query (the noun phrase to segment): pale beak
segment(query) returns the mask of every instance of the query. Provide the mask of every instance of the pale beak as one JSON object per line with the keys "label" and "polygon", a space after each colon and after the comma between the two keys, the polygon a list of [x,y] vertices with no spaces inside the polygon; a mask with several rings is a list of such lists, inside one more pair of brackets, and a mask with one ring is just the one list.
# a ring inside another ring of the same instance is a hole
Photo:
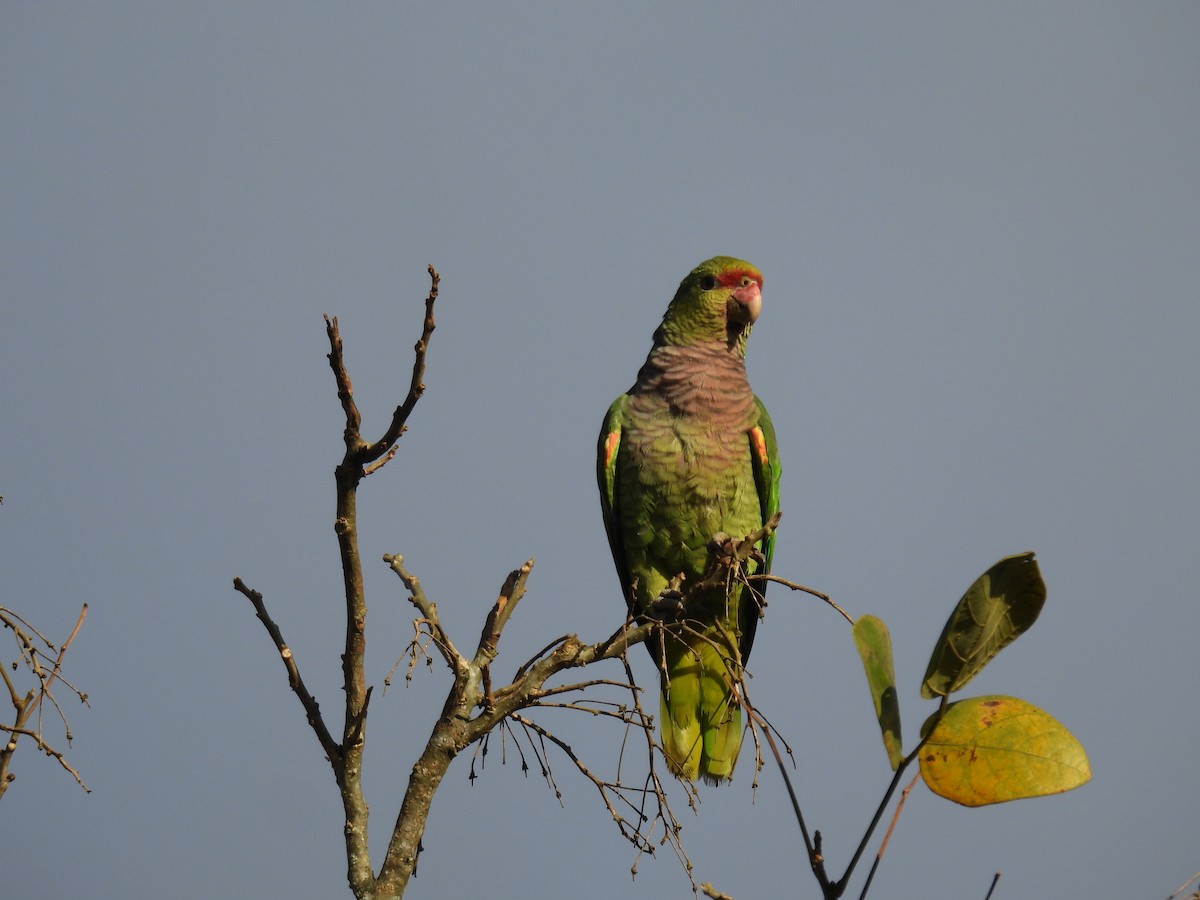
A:
{"label": "pale beak", "polygon": [[752,281],[747,285],[741,286],[733,290],[727,309],[729,320],[746,324],[753,324],[760,313],[762,305],[761,290],[757,282]]}

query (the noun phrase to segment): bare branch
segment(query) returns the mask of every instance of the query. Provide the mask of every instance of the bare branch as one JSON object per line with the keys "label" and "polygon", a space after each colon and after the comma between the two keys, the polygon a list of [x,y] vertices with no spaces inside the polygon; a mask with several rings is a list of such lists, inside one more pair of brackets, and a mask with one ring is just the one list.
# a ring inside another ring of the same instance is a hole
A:
{"label": "bare branch", "polygon": [[364,467],[363,471],[364,477],[372,474],[380,469],[394,458],[397,452],[397,448],[394,444],[384,455],[377,460]]}
{"label": "bare branch", "polygon": [[431,671],[433,661],[428,651],[429,644],[433,642],[433,638],[426,629],[427,620],[418,618],[412,621],[414,635],[405,649],[404,653],[399,657],[385,676],[384,681],[385,695],[387,688],[392,684],[392,677],[407,657],[408,661],[405,677],[406,683],[411,683],[414,670],[418,661],[423,658]]}
{"label": "bare branch", "polygon": [[525,591],[525,586],[535,562],[531,558],[518,569],[512,571],[507,578],[496,601],[487,617],[473,661],[473,665],[486,665],[495,659],[501,634]]}
{"label": "bare branch", "polygon": [[53,643],[43,635],[30,623],[19,614],[12,610],[0,606],[0,622],[13,629],[21,643],[28,647],[31,640],[19,629],[12,622],[18,622],[41,641],[49,650],[54,648]]}
{"label": "bare branch", "polygon": [[620,658],[630,646],[644,641],[658,624],[652,621],[633,625],[624,625],[606,639],[595,643],[583,644],[576,635],[568,635],[548,654],[536,660],[510,685],[497,691],[494,698],[494,709],[488,714],[482,714],[471,721],[472,740],[476,739],[503,717],[527,705],[548,679],[565,670],[589,665],[603,660]]}
{"label": "bare branch", "polygon": [[63,656],[79,632],[89,609],[89,605],[86,602],[82,605],[81,610],[74,627],[67,639],[63,644],[60,649],[58,660],[60,664]]}
{"label": "bare branch", "polygon": [[422,618],[418,620],[418,626],[424,625],[449,667],[456,673],[466,672],[469,665],[467,661],[456,648],[441,624],[436,604],[429,600],[419,579],[405,568],[403,556],[387,554],[382,558],[397,575],[410,593],[409,601],[421,612]]}
{"label": "bare branch", "polygon": [[542,647],[536,654],[521,665],[513,677],[513,683],[518,682],[525,673],[535,662],[553,649],[567,640],[572,636],[568,634],[564,634],[554,639]]}
{"label": "bare branch", "polygon": [[0,665],[0,678],[2,678],[9,693],[11,704],[19,710],[22,700],[16,689],[14,682],[10,679],[6,667]]}
{"label": "bare branch", "polygon": [[[1189,887],[1200,880],[1200,871],[1197,871],[1166,898],[1166,900],[1174,900],[1182,895]],[[998,880],[1001,874],[997,872],[994,879]],[[991,893],[989,890],[989,898]]]}
{"label": "bare branch", "polygon": [[[656,781],[640,788],[634,789],[621,785],[619,781],[607,781],[596,776],[587,766],[568,743],[547,729],[532,720],[518,714],[512,714],[510,718],[559,748],[571,761],[581,775],[593,784],[622,835],[640,851],[653,855],[656,849],[648,831],[642,831],[645,819],[644,806],[633,802],[630,795],[644,797],[660,788]],[[632,822],[618,811],[612,803],[615,798],[633,814]],[[677,824],[671,816],[670,823],[663,819],[665,824]]]}
{"label": "bare branch", "polygon": [[365,451],[372,460],[386,453],[405,431],[407,421],[426,389],[423,379],[425,371],[427,350],[430,339],[436,327],[434,316],[434,305],[439,293],[440,276],[432,264],[426,267],[431,280],[431,286],[425,301],[425,315],[421,336],[414,346],[414,361],[408,394],[402,404],[395,410],[391,423],[382,438]]}
{"label": "bare branch", "polygon": [[0,724],[0,731],[9,733],[14,736],[19,735],[25,736],[34,740],[38,749],[47,755],[57,760],[61,767],[72,776],[84,791],[91,794],[91,789],[87,787],[78,771],[68,763],[63,752],[57,750],[44,740],[39,730],[34,730]]}
{"label": "bare branch", "polygon": [[328,357],[333,371],[345,417],[345,441],[347,449],[346,463],[356,464],[358,479],[379,469],[394,457],[394,445],[406,429],[408,420],[425,391],[424,377],[428,344],[435,329],[434,305],[439,293],[440,276],[431,264],[427,268],[432,284],[426,298],[422,334],[414,346],[414,361],[410,385],[406,398],[394,411],[390,424],[380,439],[372,444],[361,438],[361,415],[354,400],[352,384],[344,361],[344,349],[337,318],[325,315],[326,329],[331,348]]}
{"label": "bare branch", "polygon": [[331,349],[328,358],[335,377],[338,397],[343,409],[346,423],[344,436],[348,449],[352,446],[356,449],[362,445],[360,433],[361,417],[353,396],[353,389],[344,361],[344,350],[337,318],[325,315],[326,330]]}
{"label": "bare branch", "polygon": [[[582,700],[574,703],[548,702],[537,700],[530,703],[525,709],[539,708],[544,709],[564,709],[588,714],[594,717],[606,717],[615,719],[627,725],[640,726],[637,715],[623,704],[617,704],[610,701],[589,701],[596,705],[588,705],[588,702]],[[609,705],[615,708],[610,709],[602,708]]]}
{"label": "bare branch", "polygon": [[[249,599],[274,642],[289,674],[289,683],[303,704],[311,726],[329,759],[339,786],[345,814],[344,831],[350,885],[357,897],[377,896],[377,882],[370,863],[367,829],[369,810],[362,791],[362,751],[372,689],[367,686],[364,667],[366,646],[365,625],[367,610],[357,529],[357,487],[364,477],[378,470],[395,456],[395,445],[425,388],[423,380],[428,342],[436,325],[433,313],[440,277],[432,265],[428,266],[432,286],[427,296],[421,336],[417,342],[410,388],[404,402],[396,410],[382,438],[373,444],[361,438],[362,418],[355,400],[337,317],[324,316],[330,350],[328,356],[343,413],[345,454],[335,469],[336,511],[334,526],[342,567],[346,617],[344,651],[342,655],[344,714],[341,742],[336,741],[321,717],[317,703],[305,686],[292,655],[278,628],[267,613],[261,595],[235,578],[235,587]],[[433,604],[427,605],[424,623],[455,672],[456,689],[460,695],[468,666],[442,631]],[[413,593],[413,602],[420,609],[426,602],[418,581],[403,570],[399,556],[393,565]],[[412,871],[406,868],[400,881],[382,886],[398,896]],[[412,646],[414,663],[420,648],[420,624]],[[419,847],[419,830],[412,847]],[[415,869],[415,848],[410,862]],[[423,814],[418,822],[423,829]]]}
{"label": "bare branch", "polygon": [[[32,739],[44,754],[57,760],[61,767],[87,792],[91,792],[76,769],[67,761],[64,755],[46,740],[42,722],[47,700],[62,723],[68,746],[73,738],[68,718],[53,691],[55,681],[78,697],[86,705],[88,701],[87,695],[62,676],[62,667],[66,653],[82,627],[89,606],[85,602],[68,638],[58,648],[20,615],[0,606],[0,625],[13,632],[21,660],[37,684],[23,695],[6,670],[0,669],[14,712],[11,725],[0,724],[0,730],[9,735],[0,748],[0,797],[14,778],[10,768],[20,737]],[[12,665],[15,670],[19,666],[15,660]]]}
{"label": "bare branch", "polygon": [[525,591],[525,586],[534,564],[532,557],[518,569],[512,571],[506,579],[499,596],[488,615],[471,665],[480,669],[485,704],[490,709],[493,703],[493,697],[490,664],[496,657],[501,634]]}
{"label": "bare branch", "polygon": [[635,691],[642,691],[640,687],[634,683],[627,683],[609,679],[592,679],[587,681],[557,686],[539,691],[536,695],[539,699],[539,705],[547,705],[540,702],[541,698],[569,692],[582,691],[586,689],[603,685],[631,689]]}
{"label": "bare branch", "polygon": [[249,600],[274,643],[287,672],[289,686],[303,705],[309,725],[314,731],[328,759],[336,766],[341,763],[342,755],[341,749],[330,733],[321,714],[318,703],[307,688],[301,676],[292,650],[286,643],[278,626],[268,613],[261,593],[248,587],[240,578],[234,578],[233,587]]}
{"label": "bare branch", "polygon": [[[604,640],[586,644],[572,633],[554,640],[519,669],[511,682],[493,691],[490,667],[497,657],[500,639],[525,591],[533,559],[510,573],[487,616],[471,658],[460,653],[442,623],[437,606],[398,554],[383,557],[405,587],[418,614],[407,650],[408,678],[421,657],[431,664],[428,646],[434,644],[454,677],[440,714],[412,771],[379,873],[372,872],[366,835],[367,809],[361,782],[362,754],[371,694],[364,675],[366,602],[359,549],[356,492],[361,480],[392,460],[413,410],[425,391],[424,378],[428,345],[436,325],[433,314],[441,277],[430,265],[431,286],[427,296],[421,336],[416,343],[408,392],[381,438],[373,444],[362,438],[362,420],[347,367],[337,318],[325,317],[330,363],[343,413],[345,453],[335,470],[337,504],[335,526],[343,572],[346,615],[345,649],[342,657],[345,718],[340,743],[324,723],[318,705],[305,686],[292,653],[267,611],[261,595],[237,579],[234,586],[250,600],[285,664],[290,682],[334,768],[345,811],[344,829],[350,883],[356,897],[400,897],[415,869],[432,798],[455,756],[499,727],[502,741],[510,734],[526,768],[525,741],[551,789],[561,798],[547,751],[556,746],[600,791],[623,835],[642,853],[654,853],[657,845],[667,841],[690,875],[691,865],[679,841],[680,824],[672,812],[654,760],[663,753],[654,740],[654,718],[644,711],[626,654],[629,647],[662,630],[661,621],[630,619]],[[620,721],[626,730],[615,780],[607,781],[593,773],[567,742],[520,712],[536,706],[573,710]],[[643,734],[650,771],[640,785],[621,782],[621,767],[630,730]],[[565,670],[609,660],[620,659],[627,681],[594,677],[547,688],[547,681]],[[630,704],[585,698],[580,692],[604,686],[630,691]],[[730,550],[737,562],[754,554],[752,544],[775,528],[777,516],[753,539]],[[695,810],[696,788],[685,784],[689,805]],[[713,577],[730,579],[735,566]],[[399,662],[385,678],[387,685]]]}

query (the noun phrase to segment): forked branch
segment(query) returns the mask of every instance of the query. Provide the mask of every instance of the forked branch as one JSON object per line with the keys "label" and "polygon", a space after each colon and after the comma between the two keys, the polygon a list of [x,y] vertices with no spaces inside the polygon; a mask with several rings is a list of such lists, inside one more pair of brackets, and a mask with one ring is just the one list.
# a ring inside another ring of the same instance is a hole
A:
{"label": "forked branch", "polygon": [[425,361],[429,340],[435,328],[434,305],[438,294],[440,277],[432,265],[427,268],[432,283],[426,297],[422,333],[414,348],[414,363],[407,397],[396,409],[387,428],[378,440],[370,443],[361,436],[362,420],[345,360],[344,345],[336,317],[324,317],[330,348],[328,356],[343,414],[345,454],[335,470],[336,512],[334,523],[342,566],[346,620],[343,665],[344,712],[341,737],[336,739],[320,713],[319,706],[301,677],[293,654],[267,611],[261,594],[247,587],[239,578],[234,587],[250,601],[276,647],[288,673],[289,685],[301,702],[309,722],[330,763],[341,795],[345,814],[344,828],[349,882],[356,896],[361,898],[389,896],[377,885],[370,862],[367,836],[368,808],[361,788],[362,756],[371,691],[365,677],[366,617],[367,611],[357,530],[357,488],[362,479],[395,456],[395,445],[424,390]]}
{"label": "forked branch", "polygon": [[[509,683],[493,687],[492,670],[505,628],[511,623],[534,566],[531,559],[508,575],[485,619],[478,641],[469,656],[460,651],[442,623],[437,606],[398,553],[383,558],[403,584],[417,613],[410,649],[409,673],[419,657],[431,662],[429,647],[434,645],[453,677],[443,708],[413,769],[377,875],[371,866],[367,836],[368,809],[362,786],[362,763],[371,691],[365,676],[366,604],[357,526],[357,489],[363,478],[396,457],[396,445],[425,389],[424,378],[429,340],[435,328],[434,309],[440,278],[430,265],[431,284],[406,396],[378,441],[362,437],[363,424],[345,358],[345,350],[337,318],[325,317],[330,363],[342,411],[345,452],[336,469],[336,512],[334,524],[342,567],[346,618],[343,664],[344,718],[340,737],[328,726],[261,594],[235,578],[234,587],[250,601],[283,661],[289,681],[330,764],[343,802],[348,881],[356,897],[372,900],[402,896],[414,872],[432,799],[455,756],[499,728],[522,740],[557,792],[547,752],[557,747],[598,790],[623,835],[642,853],[653,853],[661,842],[667,841],[690,874],[691,865],[679,841],[680,824],[671,811],[655,759],[662,751],[655,741],[653,717],[644,710],[626,653],[662,626],[658,619],[630,619],[603,640],[588,643],[570,633],[555,640],[518,669]],[[583,712],[619,723],[627,731],[615,779],[602,777],[589,767],[568,742],[522,712],[535,706]],[[627,679],[581,678],[569,684],[546,687],[549,681],[564,671],[605,661],[619,659]],[[621,770],[630,733],[640,734],[648,762],[648,774],[622,782]],[[754,554],[753,545],[775,527],[776,518],[758,535],[732,541],[727,553],[734,562],[712,577],[728,579],[733,568]],[[630,691],[627,703],[582,698],[581,692],[604,686]],[[685,784],[689,805],[695,808],[695,787]]]}

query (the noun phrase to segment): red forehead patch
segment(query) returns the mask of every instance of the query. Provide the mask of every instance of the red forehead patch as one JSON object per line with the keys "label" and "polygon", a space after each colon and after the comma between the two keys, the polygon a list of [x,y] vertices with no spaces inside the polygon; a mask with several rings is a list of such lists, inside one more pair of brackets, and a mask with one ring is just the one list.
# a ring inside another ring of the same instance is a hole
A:
{"label": "red forehead patch", "polygon": [[763,284],[763,280],[761,274],[755,271],[747,269],[728,269],[717,274],[716,278],[719,285],[723,287],[736,287],[740,285],[744,277],[748,277],[757,283],[761,289]]}

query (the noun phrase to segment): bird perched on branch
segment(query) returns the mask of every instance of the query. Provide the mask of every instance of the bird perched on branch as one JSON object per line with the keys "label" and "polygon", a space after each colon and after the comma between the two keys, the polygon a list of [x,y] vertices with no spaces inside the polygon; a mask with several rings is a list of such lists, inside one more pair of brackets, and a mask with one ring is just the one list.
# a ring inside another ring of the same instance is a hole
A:
{"label": "bird perched on branch", "polygon": [[[745,371],[746,341],[761,308],[762,274],[744,260],[720,256],[701,263],[684,278],[655,333],[652,348],[633,386],[610,406],[599,439],[597,469],[605,527],[629,612],[664,620],[646,644],[661,674],[661,741],[671,770],[681,778],[717,782],[731,778],[742,742],[743,722],[737,685],[750,652],[762,605],[763,582],[751,585],[736,577],[688,590],[703,580],[710,561],[710,542],[722,532],[737,540],[762,528],[778,512],[780,471],[773,428],[764,406],[751,389]],[[774,542],[774,531],[761,538],[747,571],[769,572]],[[672,597],[682,607],[669,612]]]}

